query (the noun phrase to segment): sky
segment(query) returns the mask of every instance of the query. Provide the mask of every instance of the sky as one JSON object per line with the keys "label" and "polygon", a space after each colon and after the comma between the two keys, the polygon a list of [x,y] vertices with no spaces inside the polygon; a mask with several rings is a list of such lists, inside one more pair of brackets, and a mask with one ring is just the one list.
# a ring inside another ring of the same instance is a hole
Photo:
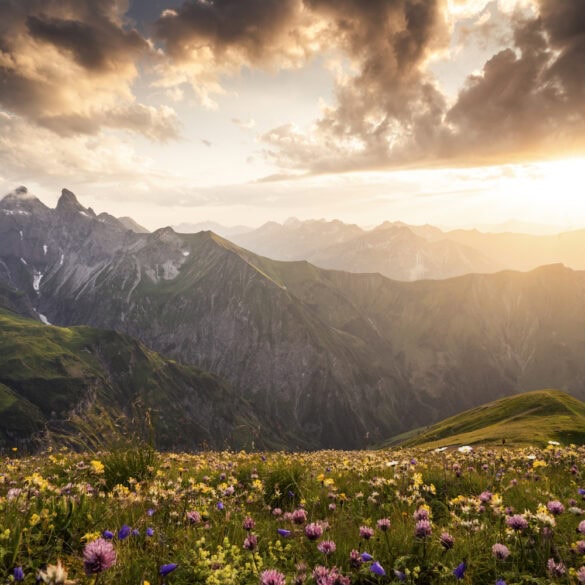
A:
{"label": "sky", "polygon": [[585,163],[585,1],[579,0],[0,0],[0,195],[22,185],[53,206],[63,186],[75,192],[84,205],[120,216],[128,214],[148,228],[211,220],[227,225],[259,225],[269,220],[333,218],[369,226],[389,219],[459,228],[501,223],[510,219],[568,229],[585,226],[585,199],[582,186]]}

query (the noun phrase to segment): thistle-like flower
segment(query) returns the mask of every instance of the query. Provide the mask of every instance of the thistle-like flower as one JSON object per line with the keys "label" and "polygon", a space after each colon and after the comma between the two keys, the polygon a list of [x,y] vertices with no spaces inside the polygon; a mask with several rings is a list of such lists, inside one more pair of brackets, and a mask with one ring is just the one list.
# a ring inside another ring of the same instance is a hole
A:
{"label": "thistle-like flower", "polygon": [[87,544],[83,554],[85,571],[87,575],[98,574],[111,567],[116,563],[116,553],[112,543],[101,538]]}

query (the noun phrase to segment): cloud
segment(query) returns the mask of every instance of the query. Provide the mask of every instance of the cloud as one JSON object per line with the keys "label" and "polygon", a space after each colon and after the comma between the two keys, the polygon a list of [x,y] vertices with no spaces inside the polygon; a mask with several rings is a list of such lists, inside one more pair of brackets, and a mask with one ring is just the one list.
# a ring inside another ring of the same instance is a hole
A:
{"label": "cloud", "polygon": [[160,67],[161,85],[169,86],[190,83],[205,105],[216,108],[212,95],[222,91],[220,75],[233,74],[245,67],[270,69],[300,66],[319,51],[345,55],[349,65],[339,73],[336,84],[336,103],[324,109],[322,116],[306,136],[289,126],[282,126],[264,135],[268,156],[280,167],[321,172],[385,166],[390,156],[396,159],[407,159],[435,140],[445,108],[445,100],[430,76],[424,73],[425,62],[433,52],[449,44],[449,25],[442,0],[286,0],[198,0],[184,3],[181,8],[165,12],[156,24],[156,32],[172,62]]}
{"label": "cloud", "polygon": [[[338,77],[335,104],[325,108],[312,127],[302,131],[291,125],[283,125],[264,134],[261,139],[267,147],[264,154],[279,167],[317,173],[419,166],[467,166],[546,158],[585,151],[585,111],[582,106],[585,95],[585,4],[580,0],[539,0],[537,13],[532,2],[517,2],[515,11],[511,12],[511,2],[499,2],[500,9],[507,11],[512,27],[510,46],[498,51],[485,64],[481,72],[468,77],[454,104],[450,104],[426,70],[427,58],[445,46],[447,30],[444,6],[441,2],[391,1],[354,2],[350,0],[306,0],[316,10],[324,11],[336,25],[339,46],[349,55],[357,72]],[[469,9],[469,3],[460,2],[461,9]]]}
{"label": "cloud", "polygon": [[[260,135],[264,155],[285,176],[427,166],[463,166],[535,159],[585,151],[585,2],[579,0],[189,0],[182,3],[157,0],[151,41],[126,20],[127,0],[22,0],[0,3],[0,106],[28,123],[68,139],[95,137],[109,129],[139,133],[157,142],[179,138],[181,125],[172,107],[141,104],[135,94],[137,80],[165,89],[160,94],[181,102],[190,86],[205,107],[217,108],[216,97],[225,92],[224,79],[249,69],[276,70],[300,68],[319,54],[336,63],[334,95],[310,126],[300,128],[284,122]],[[457,22],[475,23],[475,40],[484,34],[504,45],[484,44],[492,54],[452,97],[446,96],[431,71],[430,62],[453,48],[453,34]],[[231,119],[233,123],[247,130],[254,128],[254,120]],[[141,78],[146,61],[154,78]]]}
{"label": "cloud", "polygon": [[178,137],[178,119],[171,108],[147,106],[137,102],[131,87],[138,76],[137,61],[151,52],[150,45],[138,32],[125,26],[123,15],[127,7],[124,2],[113,0],[67,0],[56,2],[37,0],[22,0],[18,2],[0,2],[0,106],[30,121],[65,136],[80,134],[95,134],[103,128],[123,129],[142,134],[154,140],[166,140]]}
{"label": "cloud", "polygon": [[156,39],[164,44],[164,54],[157,69],[159,78],[156,84],[161,87],[170,88],[185,84],[191,87],[204,107],[217,108],[213,96],[224,92],[219,79],[222,75],[238,73],[243,67],[270,69],[294,68],[301,67],[322,48],[321,31],[327,27],[326,23],[317,19],[304,5],[302,0],[197,0],[185,2],[180,8],[165,11],[155,24]]}
{"label": "cloud", "polygon": [[242,120],[238,118],[232,118],[231,121],[236,125],[243,129],[247,130],[251,130],[252,129],[256,126],[256,121],[252,118],[247,119],[249,120]]}
{"label": "cloud", "polygon": [[137,176],[155,175],[149,159],[138,155],[128,143],[120,140],[114,136],[91,136],[84,134],[79,134],[68,137],[57,137],[49,130],[25,121],[21,117],[0,112],[0,157],[4,179],[20,183],[41,182],[48,186],[61,187],[64,180],[70,180],[76,183],[106,183],[111,181],[134,182]]}
{"label": "cloud", "polygon": [[585,147],[585,112],[583,108],[585,97],[585,6],[581,0],[540,0],[540,15],[533,18],[514,17],[514,45],[498,52],[485,65],[481,73],[469,77],[455,104],[447,114],[447,120],[454,128],[448,142],[450,155],[457,158],[470,157],[483,160],[544,158],[551,153],[558,155],[581,152]]}
{"label": "cloud", "polygon": [[286,168],[304,168],[311,172],[328,172],[380,168],[393,164],[400,164],[422,156],[439,142],[442,116],[446,106],[445,100],[431,76],[424,72],[426,62],[434,52],[449,45],[449,28],[443,3],[437,0],[378,0],[366,3],[355,0],[306,0],[309,6],[334,24],[332,38],[351,61],[351,69],[338,75],[336,83],[336,103],[324,108],[321,116],[305,136],[290,127],[280,127],[264,135],[263,140],[268,146],[268,156],[279,166]]}

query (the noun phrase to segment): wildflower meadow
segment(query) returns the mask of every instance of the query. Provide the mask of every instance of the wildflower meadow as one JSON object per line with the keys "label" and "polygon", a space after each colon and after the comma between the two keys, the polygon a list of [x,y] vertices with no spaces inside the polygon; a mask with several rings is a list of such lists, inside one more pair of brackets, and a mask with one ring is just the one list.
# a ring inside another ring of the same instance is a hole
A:
{"label": "wildflower meadow", "polygon": [[547,448],[495,448],[293,453],[205,452],[194,454],[158,453],[148,447],[129,446],[108,452],[85,454],[56,450],[30,457],[4,456],[0,473],[0,563],[3,583],[158,585],[208,584],[311,585],[464,583],[497,585],[565,583],[585,583],[585,447],[549,444]]}

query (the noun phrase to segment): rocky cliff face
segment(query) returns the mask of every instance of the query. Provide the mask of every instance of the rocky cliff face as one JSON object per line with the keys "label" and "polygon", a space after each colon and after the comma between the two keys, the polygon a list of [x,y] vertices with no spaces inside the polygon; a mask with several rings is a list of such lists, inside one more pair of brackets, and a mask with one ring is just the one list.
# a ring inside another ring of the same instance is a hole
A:
{"label": "rocky cliff face", "polygon": [[250,403],[265,429],[266,438],[277,437],[290,447],[356,447],[433,421],[506,394],[544,387],[557,387],[585,397],[585,367],[577,357],[585,342],[585,274],[554,266],[527,274],[472,275],[438,282],[397,283],[378,275],[359,275],[319,269],[306,262],[278,262],[249,253],[210,232],[178,234],[168,227],[147,235],[129,231],[115,218],[83,208],[70,192],[64,191],[55,211],[18,192],[0,202],[0,265],[3,279],[24,291],[37,313],[57,325],[87,325],[118,330],[139,339],[150,348],[217,374],[229,382],[238,395]]}

